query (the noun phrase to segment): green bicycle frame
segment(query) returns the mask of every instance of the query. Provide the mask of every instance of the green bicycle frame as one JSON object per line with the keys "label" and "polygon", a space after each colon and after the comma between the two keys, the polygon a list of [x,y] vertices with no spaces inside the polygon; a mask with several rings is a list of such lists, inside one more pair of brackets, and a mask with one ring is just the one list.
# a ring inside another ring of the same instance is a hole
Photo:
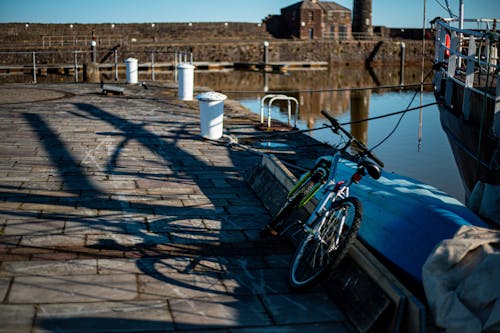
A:
{"label": "green bicycle frame", "polygon": [[[318,183],[314,185],[311,189],[298,204],[298,207],[302,207],[308,203],[315,195],[323,185],[323,183],[319,182]],[[310,181],[311,181],[311,179],[312,171],[307,171],[306,173],[301,176],[301,177],[293,187],[288,194],[288,198],[294,194],[302,185]]]}

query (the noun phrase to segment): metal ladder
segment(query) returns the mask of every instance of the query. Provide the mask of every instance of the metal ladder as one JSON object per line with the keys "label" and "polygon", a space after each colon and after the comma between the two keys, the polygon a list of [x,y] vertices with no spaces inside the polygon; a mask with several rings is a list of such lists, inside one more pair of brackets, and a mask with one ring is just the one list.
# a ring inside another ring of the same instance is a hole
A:
{"label": "metal ladder", "polygon": [[267,106],[267,128],[270,129],[271,127],[271,112],[272,104],[276,101],[287,101],[288,109],[288,126],[290,126],[292,116],[291,111],[291,106],[292,102],[295,102],[294,126],[296,129],[297,124],[299,109],[299,103],[296,98],[281,94],[267,94],[261,98],[260,105],[260,123],[264,125],[264,115],[265,101],[269,99]]}

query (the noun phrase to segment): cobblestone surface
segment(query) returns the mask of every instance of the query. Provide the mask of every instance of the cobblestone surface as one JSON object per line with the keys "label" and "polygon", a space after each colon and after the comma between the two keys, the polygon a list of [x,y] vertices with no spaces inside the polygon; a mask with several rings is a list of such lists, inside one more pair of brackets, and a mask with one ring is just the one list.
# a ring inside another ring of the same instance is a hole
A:
{"label": "cobblestone surface", "polygon": [[[100,95],[98,85],[75,84],[37,85],[38,86],[10,85],[1,89],[0,110],[0,332],[138,331],[279,332],[351,332],[351,326],[321,286],[304,293],[291,291],[287,282],[288,260],[294,249],[285,242],[265,242],[257,238],[258,231],[269,218],[268,212],[245,181],[244,173],[261,161],[259,155],[200,138],[198,103],[176,101],[174,85],[144,87],[127,85],[125,96],[113,97]],[[224,130],[242,136],[254,133],[255,118],[233,101],[226,101]]]}

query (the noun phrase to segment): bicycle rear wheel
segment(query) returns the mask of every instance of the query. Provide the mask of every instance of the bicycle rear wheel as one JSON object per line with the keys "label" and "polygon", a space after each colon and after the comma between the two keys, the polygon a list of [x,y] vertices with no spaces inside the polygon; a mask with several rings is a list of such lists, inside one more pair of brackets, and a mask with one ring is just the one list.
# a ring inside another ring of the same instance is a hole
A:
{"label": "bicycle rear wheel", "polygon": [[[357,198],[349,197],[333,203],[331,208],[328,213],[317,217],[312,224],[312,230],[307,233],[299,245],[293,259],[289,274],[290,283],[293,288],[299,289],[307,287],[315,283],[322,278],[329,268],[334,268],[345,255],[354,241],[361,222],[362,214],[362,208],[361,203]],[[342,220],[344,220],[344,225],[342,226]]]}

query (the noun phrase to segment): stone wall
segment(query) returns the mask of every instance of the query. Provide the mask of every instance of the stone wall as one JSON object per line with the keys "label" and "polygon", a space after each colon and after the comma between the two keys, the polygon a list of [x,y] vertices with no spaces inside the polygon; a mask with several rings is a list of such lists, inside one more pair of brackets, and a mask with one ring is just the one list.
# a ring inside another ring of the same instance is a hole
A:
{"label": "stone wall", "polygon": [[0,24],[0,39],[5,42],[0,48],[25,46],[34,47],[48,47],[50,42],[53,45],[64,45],[83,46],[88,45],[93,33],[100,44],[106,44],[110,39],[114,43],[121,43],[121,45],[148,43],[166,43],[174,41],[200,41],[245,40],[268,39],[272,38],[263,24],[230,22],[219,22],[215,23],[153,23],[131,24],[113,24],[109,23],[99,24],[49,24],[15,23]]}
{"label": "stone wall", "polygon": [[[147,63],[152,61],[152,51],[155,51],[155,63],[173,62],[175,50],[192,51],[194,62],[263,62],[263,42],[245,42],[187,43],[176,43],[146,46],[126,46],[118,48],[118,61],[122,64],[124,59],[131,57],[139,59],[139,63]],[[269,45],[269,62],[290,61],[325,61],[332,64],[351,65],[362,65],[375,47],[378,42],[364,41],[336,42],[317,41],[272,41]],[[372,62],[372,66],[399,66],[401,53],[401,43],[396,41],[385,41]],[[36,64],[73,64],[75,56],[70,50],[55,49],[36,54]],[[0,65],[32,65],[32,51],[24,53],[4,53],[0,59]],[[406,41],[406,65],[412,65],[421,63],[422,42]],[[88,49],[87,52],[78,53],[77,58],[78,63],[90,62],[90,53]],[[427,41],[425,55],[428,60],[433,59],[433,43]],[[103,59],[110,49],[105,47],[99,47],[97,59]],[[112,54],[105,62],[110,63],[114,61]]]}
{"label": "stone wall", "polygon": [[[273,38],[265,31],[265,27],[250,23],[230,23],[226,24],[222,23],[170,23],[148,24],[116,24],[113,28],[112,24],[76,24],[72,27],[68,24],[0,24],[0,37],[4,41],[0,51],[23,51],[27,53],[8,54],[4,53],[0,59],[0,65],[32,65],[32,51],[43,51],[47,53],[37,53],[37,64],[73,64],[75,56],[73,51],[78,50],[82,52],[77,55],[78,63],[89,62],[90,42],[93,30],[98,39],[98,60],[103,59],[111,48],[119,44],[118,50],[119,62],[129,57],[139,58],[139,63],[151,62],[151,52],[156,50],[155,62],[172,62],[174,50],[192,51],[195,62],[261,62],[263,58],[263,40],[269,41],[269,61],[326,61],[332,64],[353,65],[364,64],[366,59],[374,49],[378,41],[347,41],[325,40],[302,41],[279,39]],[[384,65],[399,66],[401,50],[400,41],[387,39],[383,43],[372,64],[373,66]],[[421,41],[406,40],[406,62],[409,65],[421,63],[422,45]],[[426,59],[433,59],[433,42],[426,41]],[[106,62],[114,62],[114,57],[110,56]]]}

